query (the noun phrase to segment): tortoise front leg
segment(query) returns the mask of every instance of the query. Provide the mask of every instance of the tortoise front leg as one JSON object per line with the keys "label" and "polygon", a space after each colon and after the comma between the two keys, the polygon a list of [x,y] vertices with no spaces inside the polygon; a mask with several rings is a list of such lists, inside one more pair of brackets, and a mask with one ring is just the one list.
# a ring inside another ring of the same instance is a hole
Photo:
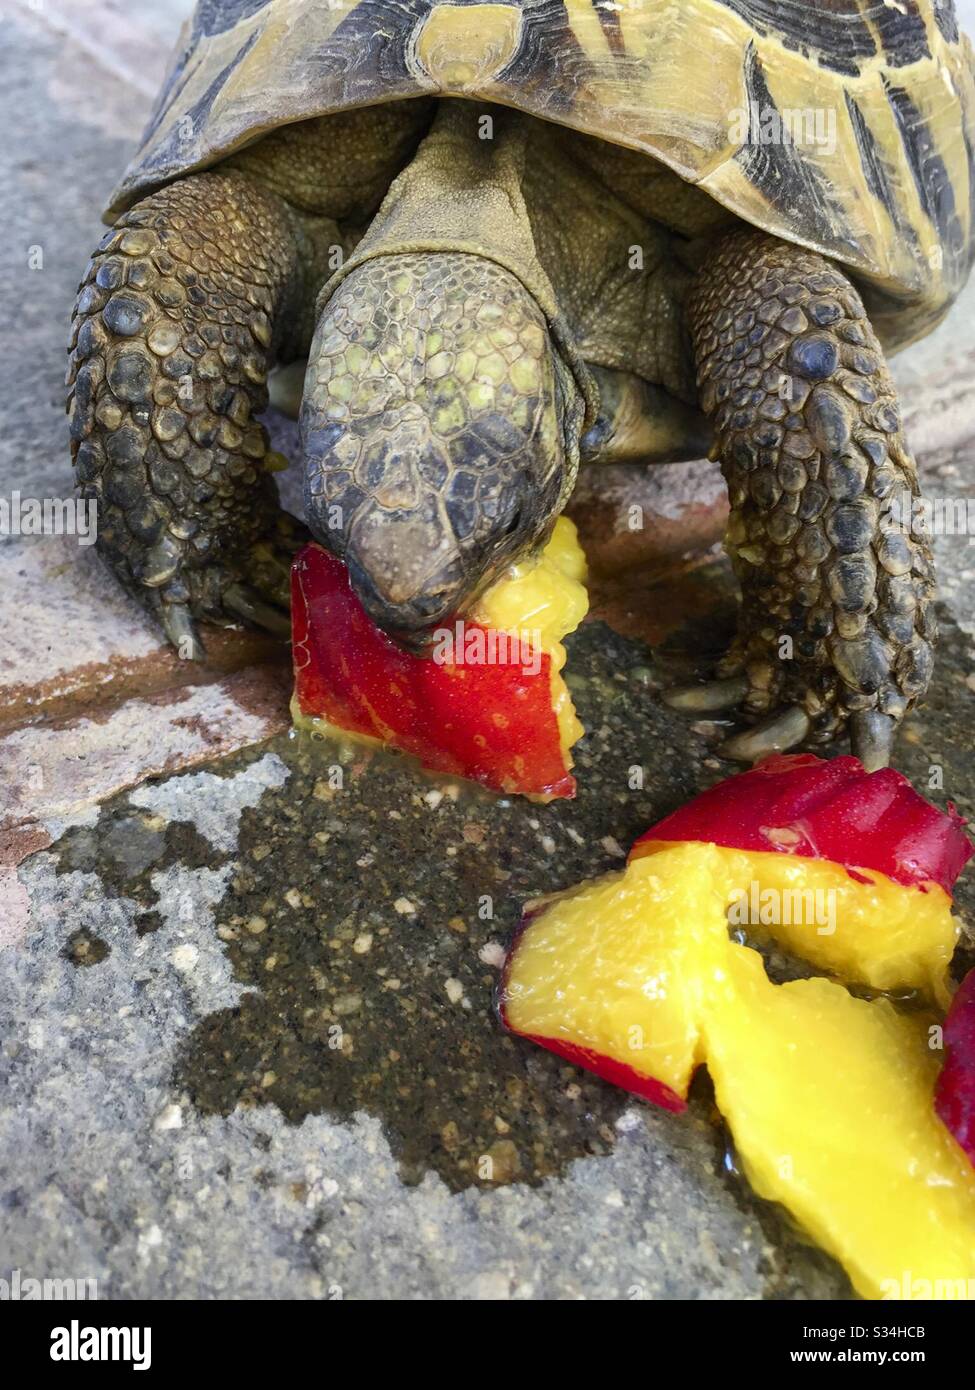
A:
{"label": "tortoise front leg", "polygon": [[752,231],[727,237],[692,291],[689,309],[702,404],[712,423],[732,506],[726,541],[743,592],[738,636],[711,685],[670,692],[669,703],[691,710],[714,709],[743,700],[745,715],[761,723],[724,744],[725,755],[750,761],[766,752],[830,739],[848,724],[854,751],[870,769],[887,764],[896,725],[925,690],[930,679],[936,630],[931,554],[926,537],[882,525],[886,503],[901,495],[918,496],[917,472],[902,435],[896,394],[883,355],[855,289],[841,271],[818,255]]}
{"label": "tortoise front leg", "polygon": [[230,623],[243,618],[286,636],[289,560],[302,538],[300,525],[280,509],[271,471],[286,461],[270,452],[265,428],[253,418],[267,404],[266,375],[301,296],[314,296],[304,285],[300,237],[286,203],[243,175],[204,174],[186,178],[148,197],[121,218],[93,255],[75,306],[69,381],[72,447],[81,492],[98,503],[98,547],[122,582],[149,606],[182,656],[199,658],[204,654],[193,619]]}

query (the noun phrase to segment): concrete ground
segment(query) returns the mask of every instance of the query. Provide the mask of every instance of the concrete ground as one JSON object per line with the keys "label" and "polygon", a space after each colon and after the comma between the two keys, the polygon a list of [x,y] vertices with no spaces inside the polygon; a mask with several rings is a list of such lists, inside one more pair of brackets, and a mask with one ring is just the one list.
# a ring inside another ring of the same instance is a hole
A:
{"label": "concrete ground", "polygon": [[[572,692],[589,733],[578,753],[578,800],[549,808],[497,800],[419,774],[401,762],[302,739],[289,732],[287,655],[252,633],[207,633],[210,664],[193,670],[166,651],[155,628],[73,537],[0,537],[0,1276],[97,1278],[101,1297],[817,1298],[848,1295],[844,1275],[747,1189],[717,1120],[705,1076],[683,1118],[652,1109],[499,1032],[491,1008],[503,945],[525,899],[615,867],[633,835],[727,769],[712,754],[721,726],[680,720],[656,699],[663,683],[706,666],[731,631],[734,592],[723,560],[678,566],[681,547],[703,553],[722,523],[717,470],[704,463],[587,482],[584,536],[593,553],[618,564],[626,506],[639,497],[656,559],[627,552],[624,576],[598,578],[593,617],[571,642]],[[80,272],[99,234],[99,205],[129,156],[158,84],[184,0],[11,1],[0,24],[6,62],[0,167],[7,223],[1,242],[0,498],[71,496],[62,382],[68,315]],[[897,763],[924,789],[942,768],[936,798],[974,816],[975,552],[967,535],[937,538],[945,633],[935,687],[903,732]],[[936,334],[895,361],[909,432],[930,497],[971,495],[975,284]],[[629,790],[632,766],[644,768],[644,792]],[[959,906],[970,915],[975,893],[963,887]]]}

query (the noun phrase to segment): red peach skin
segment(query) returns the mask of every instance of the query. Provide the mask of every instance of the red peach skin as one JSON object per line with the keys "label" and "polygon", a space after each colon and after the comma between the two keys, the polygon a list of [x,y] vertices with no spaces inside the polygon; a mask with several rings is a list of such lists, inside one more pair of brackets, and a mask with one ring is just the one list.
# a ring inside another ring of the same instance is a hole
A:
{"label": "red peach skin", "polygon": [[857,868],[874,870],[905,886],[919,886],[932,881],[949,892],[974,849],[962,828],[965,822],[951,805],[944,814],[914,790],[907,778],[891,768],[867,773],[858,759],[848,756],[825,761],[813,755],[771,755],[752,769],[716,784],[648,830],[634,844],[630,858],[646,853],[652,842],[699,840],[746,850],[773,851],[834,861],[855,874]]}
{"label": "red peach skin", "polygon": [[936,1112],[975,1166],[975,970],[971,970],[966,976],[955,995],[945,1022],[943,1039],[946,1052],[944,1065],[939,1077],[935,1093]]}
{"label": "red peach skin", "polygon": [[374,626],[350,586],[345,566],[316,544],[308,544],[297,555],[292,572],[293,647],[297,700],[302,714],[323,718],[340,729],[378,739],[414,756],[433,771],[469,778],[495,791],[557,797],[575,796],[576,783],[566,766],[552,700],[550,655],[541,652],[539,670],[526,672],[520,660],[507,664],[454,665],[411,654]]}

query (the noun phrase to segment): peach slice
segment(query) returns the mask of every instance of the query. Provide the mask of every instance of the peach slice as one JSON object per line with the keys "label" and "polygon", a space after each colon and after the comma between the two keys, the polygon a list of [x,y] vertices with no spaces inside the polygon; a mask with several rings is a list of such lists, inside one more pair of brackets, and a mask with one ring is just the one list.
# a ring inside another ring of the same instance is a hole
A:
{"label": "peach slice", "polygon": [[468,618],[453,620],[435,633],[430,656],[408,653],[372,624],[352,590],[344,566],[318,545],[307,545],[297,556],[292,574],[293,650],[296,688],[293,709],[297,722],[394,747],[414,756],[428,769],[474,780],[497,792],[525,794],[539,800],[575,795],[571,749],[583,733],[561,672],[567,657],[561,640],[579,624],[586,613],[585,562],[572,522],[559,517],[549,542],[540,555],[517,565],[479,599]]}
{"label": "peach slice", "polygon": [[748,771],[719,782],[646,831],[634,844],[633,854],[658,841],[700,840],[730,847],[831,861],[846,867],[853,877],[864,867],[907,886],[937,884],[948,893],[974,849],[963,829],[965,822],[950,803],[944,813],[918,794],[904,775],[889,767],[869,774],[856,757],[846,756],[826,761],[812,754],[771,755]]}
{"label": "peach slice", "polygon": [[704,1058],[701,1025],[703,999],[724,961],[728,927],[711,879],[717,853],[714,847],[695,844],[671,847],[632,863],[625,871],[609,875],[551,899],[522,925],[507,961],[499,1000],[504,1025],[610,1080],[675,1110],[683,1109],[692,1072]]}
{"label": "peach slice", "polygon": [[779,986],[770,983],[757,952],[729,943],[724,984],[710,995],[704,1025],[707,1060],[719,1108],[727,1120],[748,1180],[762,1197],[783,1203],[813,1238],[844,1265],[856,1290],[864,1297],[975,1297],[975,1173],[934,1113],[932,1099],[939,1055],[929,1047],[929,1019],[899,1014],[885,998],[866,1003],[831,981],[816,977]]}
{"label": "peach slice", "polygon": [[759,954],[728,939],[724,851],[713,845],[687,842],[637,859],[626,870],[559,896],[526,921],[509,958],[500,996],[501,1017],[509,1029],[669,1109],[682,1109],[694,1069],[705,1062],[749,1179],[761,1196],[783,1203],[818,1242],[844,1264],[860,1294],[877,1298],[901,1287],[902,1277],[975,1289],[975,1173],[934,1113],[932,1098],[939,1062],[928,1044],[929,1017],[900,1015],[886,999],[864,1002],[833,981],[813,978],[776,986],[767,978]]}
{"label": "peach slice", "polygon": [[720,846],[728,879],[729,905],[747,913],[749,935],[757,939],[771,936],[796,955],[848,981],[881,990],[914,989],[946,1008],[950,997],[946,973],[960,932],[951,912],[950,890],[974,850],[952,805],[943,813],[919,795],[903,775],[890,768],[868,774],[856,757],[841,757],[826,762],[813,755],[772,755],[751,770],[720,782],[646,831],[632,846],[630,861],[674,843],[699,842]]}
{"label": "peach slice", "polygon": [[[855,879],[844,866],[829,861],[707,845],[715,857],[715,884],[723,894],[728,922],[755,943],[775,941],[789,953],[851,984],[861,984],[880,992],[912,991],[946,1009],[951,997],[947,972],[960,932],[948,894],[937,885],[906,887],[873,870],[860,869]],[[667,848],[667,841],[636,844],[631,853],[634,862]]]}
{"label": "peach slice", "polygon": [[[975,1295],[975,1172],[934,1111],[938,1064],[931,1016],[899,1013],[889,1001],[857,999],[841,984],[823,978],[773,985],[757,952],[731,939],[736,906],[765,901],[780,906],[760,926],[813,963],[878,989],[913,989],[943,1003],[947,997],[946,968],[956,936],[948,891],[971,850],[957,816],[940,814],[901,780],[882,779],[881,792],[893,809],[887,837],[835,840],[857,867],[815,857],[816,846],[828,844],[834,797],[815,797],[809,772],[828,765],[803,758],[777,759],[762,781],[749,772],[713,789],[699,815],[694,801],[637,841],[626,870],[546,899],[525,918],[509,953],[499,994],[500,1018],[509,1029],[670,1109],[682,1109],[695,1067],[706,1064],[749,1177],[761,1195],[782,1202],[818,1241],[844,1264],[859,1293],[870,1296]],[[939,1092],[939,1114],[969,1115],[971,1073],[962,1074],[974,1029],[959,1004],[956,1027],[946,1033],[953,1072]],[[875,792],[858,764],[830,772],[826,786],[860,784],[849,815]],[[783,920],[781,906],[792,893],[805,905],[831,902],[830,931],[818,917]],[[806,853],[797,852],[797,838],[772,833],[800,825]],[[887,873],[869,863],[880,856]]]}

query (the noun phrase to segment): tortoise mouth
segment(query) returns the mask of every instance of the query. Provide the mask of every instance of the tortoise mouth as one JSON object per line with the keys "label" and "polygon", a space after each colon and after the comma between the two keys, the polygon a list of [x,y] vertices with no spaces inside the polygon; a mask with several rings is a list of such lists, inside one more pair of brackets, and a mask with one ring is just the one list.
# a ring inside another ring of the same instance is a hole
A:
{"label": "tortoise mouth", "polygon": [[529,510],[517,496],[509,499],[507,524],[482,538],[482,544],[471,546],[460,541],[449,506],[440,497],[428,496],[416,511],[392,516],[377,506],[360,515],[344,543],[333,534],[325,544],[345,561],[351,585],[373,622],[404,648],[419,653],[435,641],[439,628],[467,612],[478,597],[507,567],[531,549],[537,537],[528,520]]}
{"label": "tortoise mouth", "polygon": [[462,574],[443,575],[408,593],[394,578],[392,584],[386,583],[386,572],[376,573],[375,567],[364,563],[353,547],[345,555],[351,585],[373,622],[401,646],[418,653],[433,642],[437,625],[451,616],[466,595]]}

